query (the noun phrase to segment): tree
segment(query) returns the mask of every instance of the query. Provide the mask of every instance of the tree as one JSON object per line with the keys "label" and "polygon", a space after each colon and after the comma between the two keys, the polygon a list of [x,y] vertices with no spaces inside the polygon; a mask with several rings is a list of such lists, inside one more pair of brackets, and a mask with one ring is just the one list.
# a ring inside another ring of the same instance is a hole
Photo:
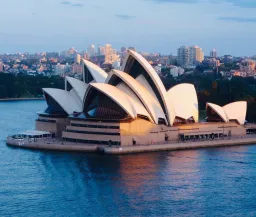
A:
{"label": "tree", "polygon": [[8,96],[7,90],[5,86],[4,85],[0,85],[0,98],[7,98]]}

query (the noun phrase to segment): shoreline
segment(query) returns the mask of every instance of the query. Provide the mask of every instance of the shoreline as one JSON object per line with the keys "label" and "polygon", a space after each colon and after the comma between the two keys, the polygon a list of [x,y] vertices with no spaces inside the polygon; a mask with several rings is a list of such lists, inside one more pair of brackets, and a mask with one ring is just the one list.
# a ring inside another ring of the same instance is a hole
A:
{"label": "shoreline", "polygon": [[35,142],[31,142],[30,140],[15,140],[10,137],[7,138],[6,143],[9,146],[27,149],[38,150],[48,150],[70,152],[88,152],[101,153],[111,155],[119,155],[137,153],[157,152],[164,151],[170,151],[183,150],[196,149],[216,147],[221,147],[247,145],[251,145],[256,144],[256,136],[248,136],[240,138],[233,138],[218,140],[202,141],[178,142],[169,143],[163,144],[141,145],[133,146],[114,146],[110,147],[105,145],[81,144],[74,143],[68,142],[56,141],[52,139],[50,140],[44,140],[42,139]]}
{"label": "shoreline", "polygon": [[0,102],[13,101],[29,101],[32,100],[30,101],[40,100],[44,100],[44,98],[3,98],[5,99],[0,99]]}

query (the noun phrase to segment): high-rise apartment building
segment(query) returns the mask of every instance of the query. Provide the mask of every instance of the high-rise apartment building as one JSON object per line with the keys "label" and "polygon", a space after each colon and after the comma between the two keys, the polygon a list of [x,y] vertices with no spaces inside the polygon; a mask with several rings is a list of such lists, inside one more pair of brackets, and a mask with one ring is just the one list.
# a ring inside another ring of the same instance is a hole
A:
{"label": "high-rise apartment building", "polygon": [[68,63],[66,65],[58,63],[55,67],[55,74],[57,75],[64,76],[64,74],[70,72],[71,67],[70,66]]}
{"label": "high-rise apartment building", "polygon": [[192,46],[190,47],[189,48],[189,56],[190,54],[189,61],[189,65],[194,66],[198,64],[198,63],[202,63],[202,62],[204,59],[204,53],[202,49],[203,48],[201,48],[197,46]]}
{"label": "high-rise apartment building", "polygon": [[177,55],[177,61],[179,65],[184,66],[188,66],[189,64],[189,47],[185,46],[180,46],[182,47],[178,48]]}
{"label": "high-rise apartment building", "polygon": [[200,63],[204,60],[204,54],[201,47],[195,46],[189,46],[191,47],[185,46],[180,46],[182,47],[178,48],[177,57],[178,64],[182,66],[194,66]]}

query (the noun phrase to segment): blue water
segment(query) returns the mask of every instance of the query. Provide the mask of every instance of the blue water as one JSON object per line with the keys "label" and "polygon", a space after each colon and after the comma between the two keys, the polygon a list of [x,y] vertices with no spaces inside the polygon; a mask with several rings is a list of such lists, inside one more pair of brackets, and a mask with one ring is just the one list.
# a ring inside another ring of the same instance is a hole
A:
{"label": "blue water", "polygon": [[41,111],[46,107],[43,101],[0,102],[0,216],[112,216],[225,216],[229,215],[236,216],[256,216],[256,146],[249,146],[225,148],[217,148],[185,151],[167,152],[119,156],[108,156],[93,154],[64,153],[45,151],[34,151],[10,148],[5,145],[5,136],[29,129],[33,129],[37,111]]}

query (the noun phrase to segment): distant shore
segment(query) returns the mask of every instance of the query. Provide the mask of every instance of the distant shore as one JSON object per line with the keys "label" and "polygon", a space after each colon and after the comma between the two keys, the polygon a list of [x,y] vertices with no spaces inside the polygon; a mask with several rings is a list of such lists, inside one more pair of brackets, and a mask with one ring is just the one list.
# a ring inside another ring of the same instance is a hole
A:
{"label": "distant shore", "polygon": [[0,99],[0,102],[9,101],[21,101],[36,100],[44,100],[44,98],[3,98],[5,99]]}

